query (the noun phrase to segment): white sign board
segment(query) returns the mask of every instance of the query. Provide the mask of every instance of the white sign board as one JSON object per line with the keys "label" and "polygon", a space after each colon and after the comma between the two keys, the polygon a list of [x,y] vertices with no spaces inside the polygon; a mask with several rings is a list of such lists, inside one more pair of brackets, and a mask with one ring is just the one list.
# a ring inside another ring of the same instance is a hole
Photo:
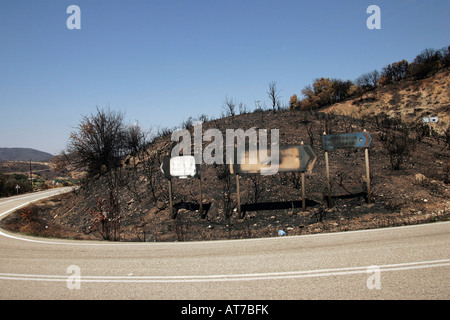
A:
{"label": "white sign board", "polygon": [[174,157],[170,158],[170,175],[174,177],[184,178],[197,176],[196,175],[197,173],[197,169],[194,156],[181,156],[177,157]]}
{"label": "white sign board", "polygon": [[438,123],[439,120],[438,117],[424,117],[423,120],[424,123]]}

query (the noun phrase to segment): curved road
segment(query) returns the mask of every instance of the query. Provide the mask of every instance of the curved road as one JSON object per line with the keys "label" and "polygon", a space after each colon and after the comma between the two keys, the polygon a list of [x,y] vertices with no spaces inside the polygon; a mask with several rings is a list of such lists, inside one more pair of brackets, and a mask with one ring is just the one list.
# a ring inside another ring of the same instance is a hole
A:
{"label": "curved road", "polygon": [[[297,299],[450,299],[450,222],[443,223],[342,233],[244,240],[173,243],[116,243],[46,239],[21,236],[0,229],[0,299],[207,299],[259,300],[276,299],[280,300]],[[26,203],[67,190],[58,189],[46,192],[0,199],[0,219]]]}

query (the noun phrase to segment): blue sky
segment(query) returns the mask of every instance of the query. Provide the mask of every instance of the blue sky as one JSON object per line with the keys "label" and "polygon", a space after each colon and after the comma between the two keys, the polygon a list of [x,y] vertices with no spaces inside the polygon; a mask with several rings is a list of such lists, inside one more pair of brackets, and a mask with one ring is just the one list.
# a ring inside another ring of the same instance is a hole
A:
{"label": "blue sky", "polygon": [[[196,117],[202,114],[212,117],[219,116],[226,96],[244,104],[253,111],[256,101],[269,104],[266,92],[270,82],[275,81],[285,105],[293,93],[300,95],[303,88],[318,77],[326,77],[353,80],[363,73],[382,68],[390,63],[404,59],[411,61],[425,48],[439,49],[450,44],[450,0],[399,0],[393,1],[371,0],[310,1],[292,0],[76,0],[41,0],[37,1],[1,0],[0,8],[0,147],[29,147],[56,154],[66,147],[70,132],[74,131],[82,116],[94,113],[96,106],[125,112],[127,123],[138,121],[143,128],[176,126],[191,116]],[[381,30],[370,30],[366,27],[367,7],[374,4],[381,8]],[[65,11],[70,4],[81,8],[81,30],[69,30],[65,24],[69,16]]]}

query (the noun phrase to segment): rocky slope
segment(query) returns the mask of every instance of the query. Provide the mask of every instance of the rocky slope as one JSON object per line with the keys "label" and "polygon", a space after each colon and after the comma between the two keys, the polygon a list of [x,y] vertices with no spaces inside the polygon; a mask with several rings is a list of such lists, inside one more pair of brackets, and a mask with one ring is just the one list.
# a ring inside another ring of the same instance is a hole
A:
{"label": "rocky slope", "polygon": [[360,118],[384,114],[398,118],[410,123],[420,123],[423,117],[438,117],[439,122],[433,125],[436,131],[442,133],[446,131],[450,124],[450,69],[447,68],[432,77],[421,80],[406,80],[396,83],[384,86],[365,94],[358,98],[335,104],[323,110],[323,112],[360,117]]}

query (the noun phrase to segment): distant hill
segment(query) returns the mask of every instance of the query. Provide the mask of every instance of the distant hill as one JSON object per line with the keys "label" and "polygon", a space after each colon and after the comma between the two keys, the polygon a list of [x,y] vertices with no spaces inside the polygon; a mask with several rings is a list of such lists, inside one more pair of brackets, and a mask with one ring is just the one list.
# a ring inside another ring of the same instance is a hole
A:
{"label": "distant hill", "polygon": [[24,161],[28,160],[39,161],[46,161],[50,160],[53,156],[52,154],[33,149],[29,148],[0,148],[0,161]]}

